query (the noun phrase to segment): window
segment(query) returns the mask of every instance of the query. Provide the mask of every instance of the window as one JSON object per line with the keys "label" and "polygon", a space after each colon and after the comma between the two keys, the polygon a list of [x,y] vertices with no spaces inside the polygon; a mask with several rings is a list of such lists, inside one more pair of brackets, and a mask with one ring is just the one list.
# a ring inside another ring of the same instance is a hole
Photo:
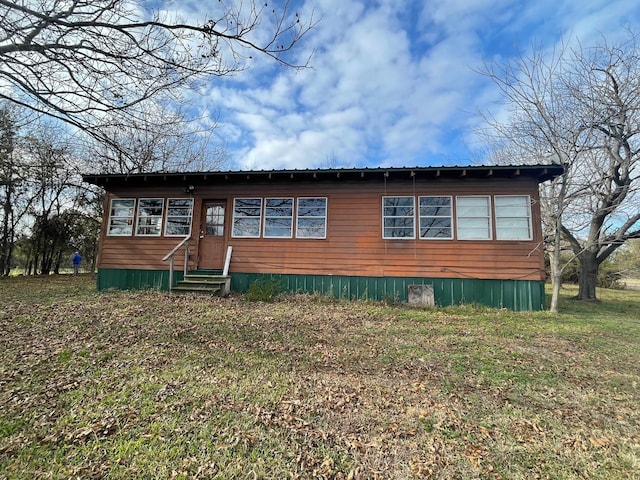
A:
{"label": "window", "polygon": [[415,238],[415,230],[414,226],[415,218],[415,197],[383,197],[383,239],[411,239]]}
{"label": "window", "polygon": [[275,238],[291,238],[293,227],[293,198],[267,198],[265,201],[264,224],[264,237]]}
{"label": "window", "polygon": [[311,238],[322,239],[326,238],[327,198],[298,198],[297,203],[297,213],[296,238]]}
{"label": "window", "polygon": [[159,236],[161,232],[162,219],[164,203],[164,199],[158,198],[153,199],[140,199],[138,203],[138,214],[136,235],[145,236]]}
{"label": "window", "polygon": [[206,236],[215,236],[220,237],[224,236],[225,212],[225,202],[213,202],[205,205],[205,221],[204,232]]}
{"label": "window", "polygon": [[424,197],[419,197],[419,234],[421,239],[453,239],[452,222],[452,198],[449,196],[426,196]]}
{"label": "window", "polygon": [[111,199],[110,217],[109,220],[108,235],[113,236],[122,236],[131,235],[133,232],[133,225],[135,206],[135,199]]}
{"label": "window", "polygon": [[193,205],[193,198],[177,198],[168,200],[165,229],[165,236],[189,236],[191,232]]}
{"label": "window", "polygon": [[456,198],[457,239],[462,240],[488,240],[492,239],[491,232],[490,198],[487,196],[462,196]]}
{"label": "window", "polygon": [[232,236],[242,238],[260,238],[262,198],[234,198],[233,221]]}
{"label": "window", "polygon": [[496,235],[497,240],[532,240],[531,212],[531,204],[529,196],[494,196],[495,207]]}

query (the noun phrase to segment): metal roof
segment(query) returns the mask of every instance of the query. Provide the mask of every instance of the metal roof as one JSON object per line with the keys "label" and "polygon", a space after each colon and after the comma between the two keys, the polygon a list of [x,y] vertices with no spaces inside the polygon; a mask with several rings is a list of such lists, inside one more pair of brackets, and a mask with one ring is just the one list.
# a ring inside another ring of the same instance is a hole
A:
{"label": "metal roof", "polygon": [[295,183],[303,181],[333,181],[362,179],[363,180],[404,179],[413,177],[417,179],[460,179],[471,178],[480,179],[525,177],[534,178],[540,183],[554,178],[563,173],[563,167],[556,164],[547,165],[441,166],[417,167],[391,167],[269,170],[245,170],[194,172],[163,172],[128,174],[83,174],[83,181],[107,188],[111,186],[140,186],[181,185],[185,184],[196,185],[209,185],[231,183],[258,183],[281,182]]}

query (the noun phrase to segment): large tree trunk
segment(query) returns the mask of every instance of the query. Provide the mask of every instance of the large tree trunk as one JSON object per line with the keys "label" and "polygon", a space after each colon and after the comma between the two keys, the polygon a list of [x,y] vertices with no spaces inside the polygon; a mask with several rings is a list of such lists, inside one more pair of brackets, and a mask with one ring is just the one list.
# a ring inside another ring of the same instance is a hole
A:
{"label": "large tree trunk", "polygon": [[580,254],[580,268],[578,278],[578,283],[579,289],[577,299],[588,301],[597,301],[596,292],[598,273],[598,263],[596,260],[596,255],[587,251]]}

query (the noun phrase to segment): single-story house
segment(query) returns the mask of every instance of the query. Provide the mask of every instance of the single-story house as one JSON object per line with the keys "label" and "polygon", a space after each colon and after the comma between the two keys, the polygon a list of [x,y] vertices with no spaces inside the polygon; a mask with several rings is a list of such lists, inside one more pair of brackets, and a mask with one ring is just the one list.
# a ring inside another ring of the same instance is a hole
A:
{"label": "single-story house", "polygon": [[105,188],[106,198],[98,261],[98,289],[123,288],[149,288],[172,289],[179,283],[195,282],[190,274],[226,274],[225,290],[244,292],[259,278],[277,279],[287,291],[331,294],[342,298],[407,300],[409,289],[424,285],[436,305],[474,303],[517,310],[545,309],[545,272],[538,185],[563,173],[560,165],[522,165],[518,166],[468,166],[250,171],[84,175],[83,180]]}

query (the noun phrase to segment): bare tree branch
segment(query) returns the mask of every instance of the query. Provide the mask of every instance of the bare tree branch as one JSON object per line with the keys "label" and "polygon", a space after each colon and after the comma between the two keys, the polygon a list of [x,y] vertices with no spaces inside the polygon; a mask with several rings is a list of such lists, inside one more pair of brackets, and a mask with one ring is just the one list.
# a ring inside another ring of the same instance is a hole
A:
{"label": "bare tree branch", "polygon": [[297,13],[289,11],[288,0],[276,8],[253,0],[247,3],[210,2],[210,16],[193,21],[171,18],[169,13],[149,12],[136,0],[0,0],[0,98],[58,119],[101,139],[106,115],[113,121],[115,113],[121,116],[120,124],[127,124],[128,118],[137,114],[136,107],[148,100],[170,95],[182,88],[190,88],[207,77],[232,75],[246,68],[253,55],[263,55],[286,67],[303,68],[308,65],[308,58],[298,62],[293,55],[293,47],[316,25],[312,16],[304,22]]}

